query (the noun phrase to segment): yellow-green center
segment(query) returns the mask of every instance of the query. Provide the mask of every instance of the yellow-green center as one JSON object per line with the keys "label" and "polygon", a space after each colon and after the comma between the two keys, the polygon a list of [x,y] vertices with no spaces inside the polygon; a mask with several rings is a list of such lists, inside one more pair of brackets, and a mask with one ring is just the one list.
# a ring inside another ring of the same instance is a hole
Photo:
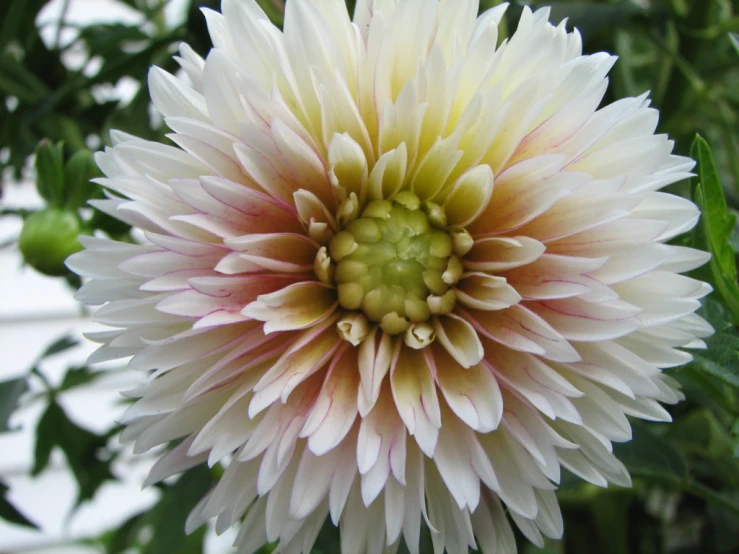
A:
{"label": "yellow-green center", "polygon": [[376,200],[369,203],[358,218],[348,223],[342,231],[336,234],[329,244],[330,258],[337,263],[334,276],[340,305],[347,310],[362,310],[370,321],[380,322],[385,330],[396,333],[405,331],[410,323],[425,321],[434,313],[443,313],[452,309],[455,299],[450,287],[449,270],[453,273],[460,260],[453,254],[452,239],[446,231],[433,225],[434,219],[433,207],[425,206],[423,210],[417,198],[411,194],[397,196],[394,201]]}

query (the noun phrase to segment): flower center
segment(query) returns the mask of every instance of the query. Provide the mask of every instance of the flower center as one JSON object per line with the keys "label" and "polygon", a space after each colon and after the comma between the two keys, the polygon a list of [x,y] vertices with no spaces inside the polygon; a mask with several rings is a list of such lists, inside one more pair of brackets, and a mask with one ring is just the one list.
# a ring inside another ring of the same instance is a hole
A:
{"label": "flower center", "polygon": [[426,321],[435,313],[447,313],[454,307],[455,296],[450,287],[461,275],[461,262],[453,253],[452,237],[442,228],[442,222],[436,217],[439,207],[428,203],[423,206],[417,197],[409,192],[402,192],[392,200],[376,200],[369,202],[359,217],[348,223],[329,243],[329,255],[337,264],[334,277],[340,305],[347,310],[362,310],[369,320],[380,323],[385,331],[395,334],[405,332],[412,322]]}

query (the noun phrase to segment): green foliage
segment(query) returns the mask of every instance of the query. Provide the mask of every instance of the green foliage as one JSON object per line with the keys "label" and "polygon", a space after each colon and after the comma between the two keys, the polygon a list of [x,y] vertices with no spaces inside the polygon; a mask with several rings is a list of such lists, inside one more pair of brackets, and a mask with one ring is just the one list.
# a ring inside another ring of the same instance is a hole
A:
{"label": "green foliage", "polygon": [[0,482],[0,519],[19,525],[36,529],[38,528],[36,524],[31,521],[20,512],[7,500],[6,495],[8,488],[1,480]]}
{"label": "green foliage", "polygon": [[206,467],[200,466],[186,472],[172,485],[165,485],[161,487],[162,494],[159,500],[153,507],[130,518],[117,529],[102,536],[98,541],[105,549],[105,554],[120,554],[134,547],[139,554],[160,554],[164,552],[171,552],[179,554],[199,554],[202,550],[204,531],[203,527],[188,537],[184,535],[185,521],[190,511],[212,485],[213,479]]}
{"label": "green foliage", "polygon": [[739,324],[739,284],[737,284],[736,255],[730,243],[730,236],[736,226],[737,216],[729,211],[710,148],[702,137],[696,136],[691,149],[691,155],[698,163],[698,182],[694,185],[693,199],[702,210],[702,241],[697,246],[709,251],[712,255],[710,266],[714,284],[721,295],[724,303],[731,313],[733,322]]}
{"label": "green foliage", "polygon": [[17,378],[0,382],[0,433],[10,431],[9,420],[11,415],[16,409],[20,398],[28,389],[27,383],[25,378]]}
{"label": "green foliage", "polygon": [[62,450],[79,486],[76,505],[92,498],[97,490],[105,481],[115,479],[110,470],[110,460],[103,459],[100,455],[106,447],[107,437],[97,435],[79,426],[70,420],[56,400],[51,400],[39,421],[35,432],[36,440],[34,452],[34,463],[30,474],[35,477],[48,466],[51,452],[56,446]]}

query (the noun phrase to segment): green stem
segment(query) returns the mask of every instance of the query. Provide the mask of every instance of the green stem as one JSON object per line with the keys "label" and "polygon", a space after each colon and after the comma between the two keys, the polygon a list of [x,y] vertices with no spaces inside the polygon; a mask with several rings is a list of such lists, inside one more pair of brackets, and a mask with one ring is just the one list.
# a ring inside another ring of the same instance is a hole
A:
{"label": "green stem", "polygon": [[739,505],[737,505],[720,493],[706,486],[699,482],[691,481],[686,484],[683,488],[683,491],[687,493],[700,498],[718,506],[719,506],[732,513],[739,516]]}

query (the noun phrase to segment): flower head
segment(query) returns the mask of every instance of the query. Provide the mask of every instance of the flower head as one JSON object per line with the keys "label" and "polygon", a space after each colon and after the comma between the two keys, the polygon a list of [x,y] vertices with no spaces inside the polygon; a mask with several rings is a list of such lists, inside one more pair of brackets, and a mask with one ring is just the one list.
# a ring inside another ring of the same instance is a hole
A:
{"label": "flower head", "polygon": [[140,245],[83,236],[84,251],[69,258],[69,266],[90,280],[79,290],[80,301],[102,305],[95,318],[116,329],[92,336],[103,344],[92,360],[132,356],[130,368],[152,371],[149,383],[127,394],[138,399],[124,415],[136,452],[181,439],[151,470],[150,483],[204,462],[228,466],[218,485],[194,508],[188,524],[191,529],[214,517],[219,532],[242,520],[238,552],[251,553],[268,541],[279,541],[281,552],[309,552],[327,515],[341,528],[343,553],[392,551],[403,537],[411,552],[417,552],[421,520],[427,520],[437,552],[511,552],[515,546],[508,517],[534,542],[563,533],[555,492],[562,466],[596,485],[631,483],[625,467],[612,454],[612,442],[630,440],[628,416],[664,421],[671,419],[659,402],[673,403],[682,398],[675,381],[660,371],[691,359],[680,347],[697,347],[712,328],[694,313],[709,286],[679,274],[703,264],[709,255],[665,242],[694,225],[699,214],[693,203],[657,190],[688,176],[694,162],[671,154],[673,142],[654,133],[658,115],[645,97],[623,99],[599,110],[614,57],[607,54],[581,55],[580,34],[548,23],[548,10],[524,11],[513,37],[497,45],[503,5],[476,17],[478,0],[359,0],[352,22],[342,0],[288,0],[283,33],[273,26],[254,0],[223,0],[222,14],[204,11],[215,47],[204,60],[183,44],[178,60],[187,77],[177,78],[155,67],[149,76],[152,98],[172,132],[172,147],[114,132],[113,147],[97,157],[110,198],[94,202],[99,209],[144,230]]}

